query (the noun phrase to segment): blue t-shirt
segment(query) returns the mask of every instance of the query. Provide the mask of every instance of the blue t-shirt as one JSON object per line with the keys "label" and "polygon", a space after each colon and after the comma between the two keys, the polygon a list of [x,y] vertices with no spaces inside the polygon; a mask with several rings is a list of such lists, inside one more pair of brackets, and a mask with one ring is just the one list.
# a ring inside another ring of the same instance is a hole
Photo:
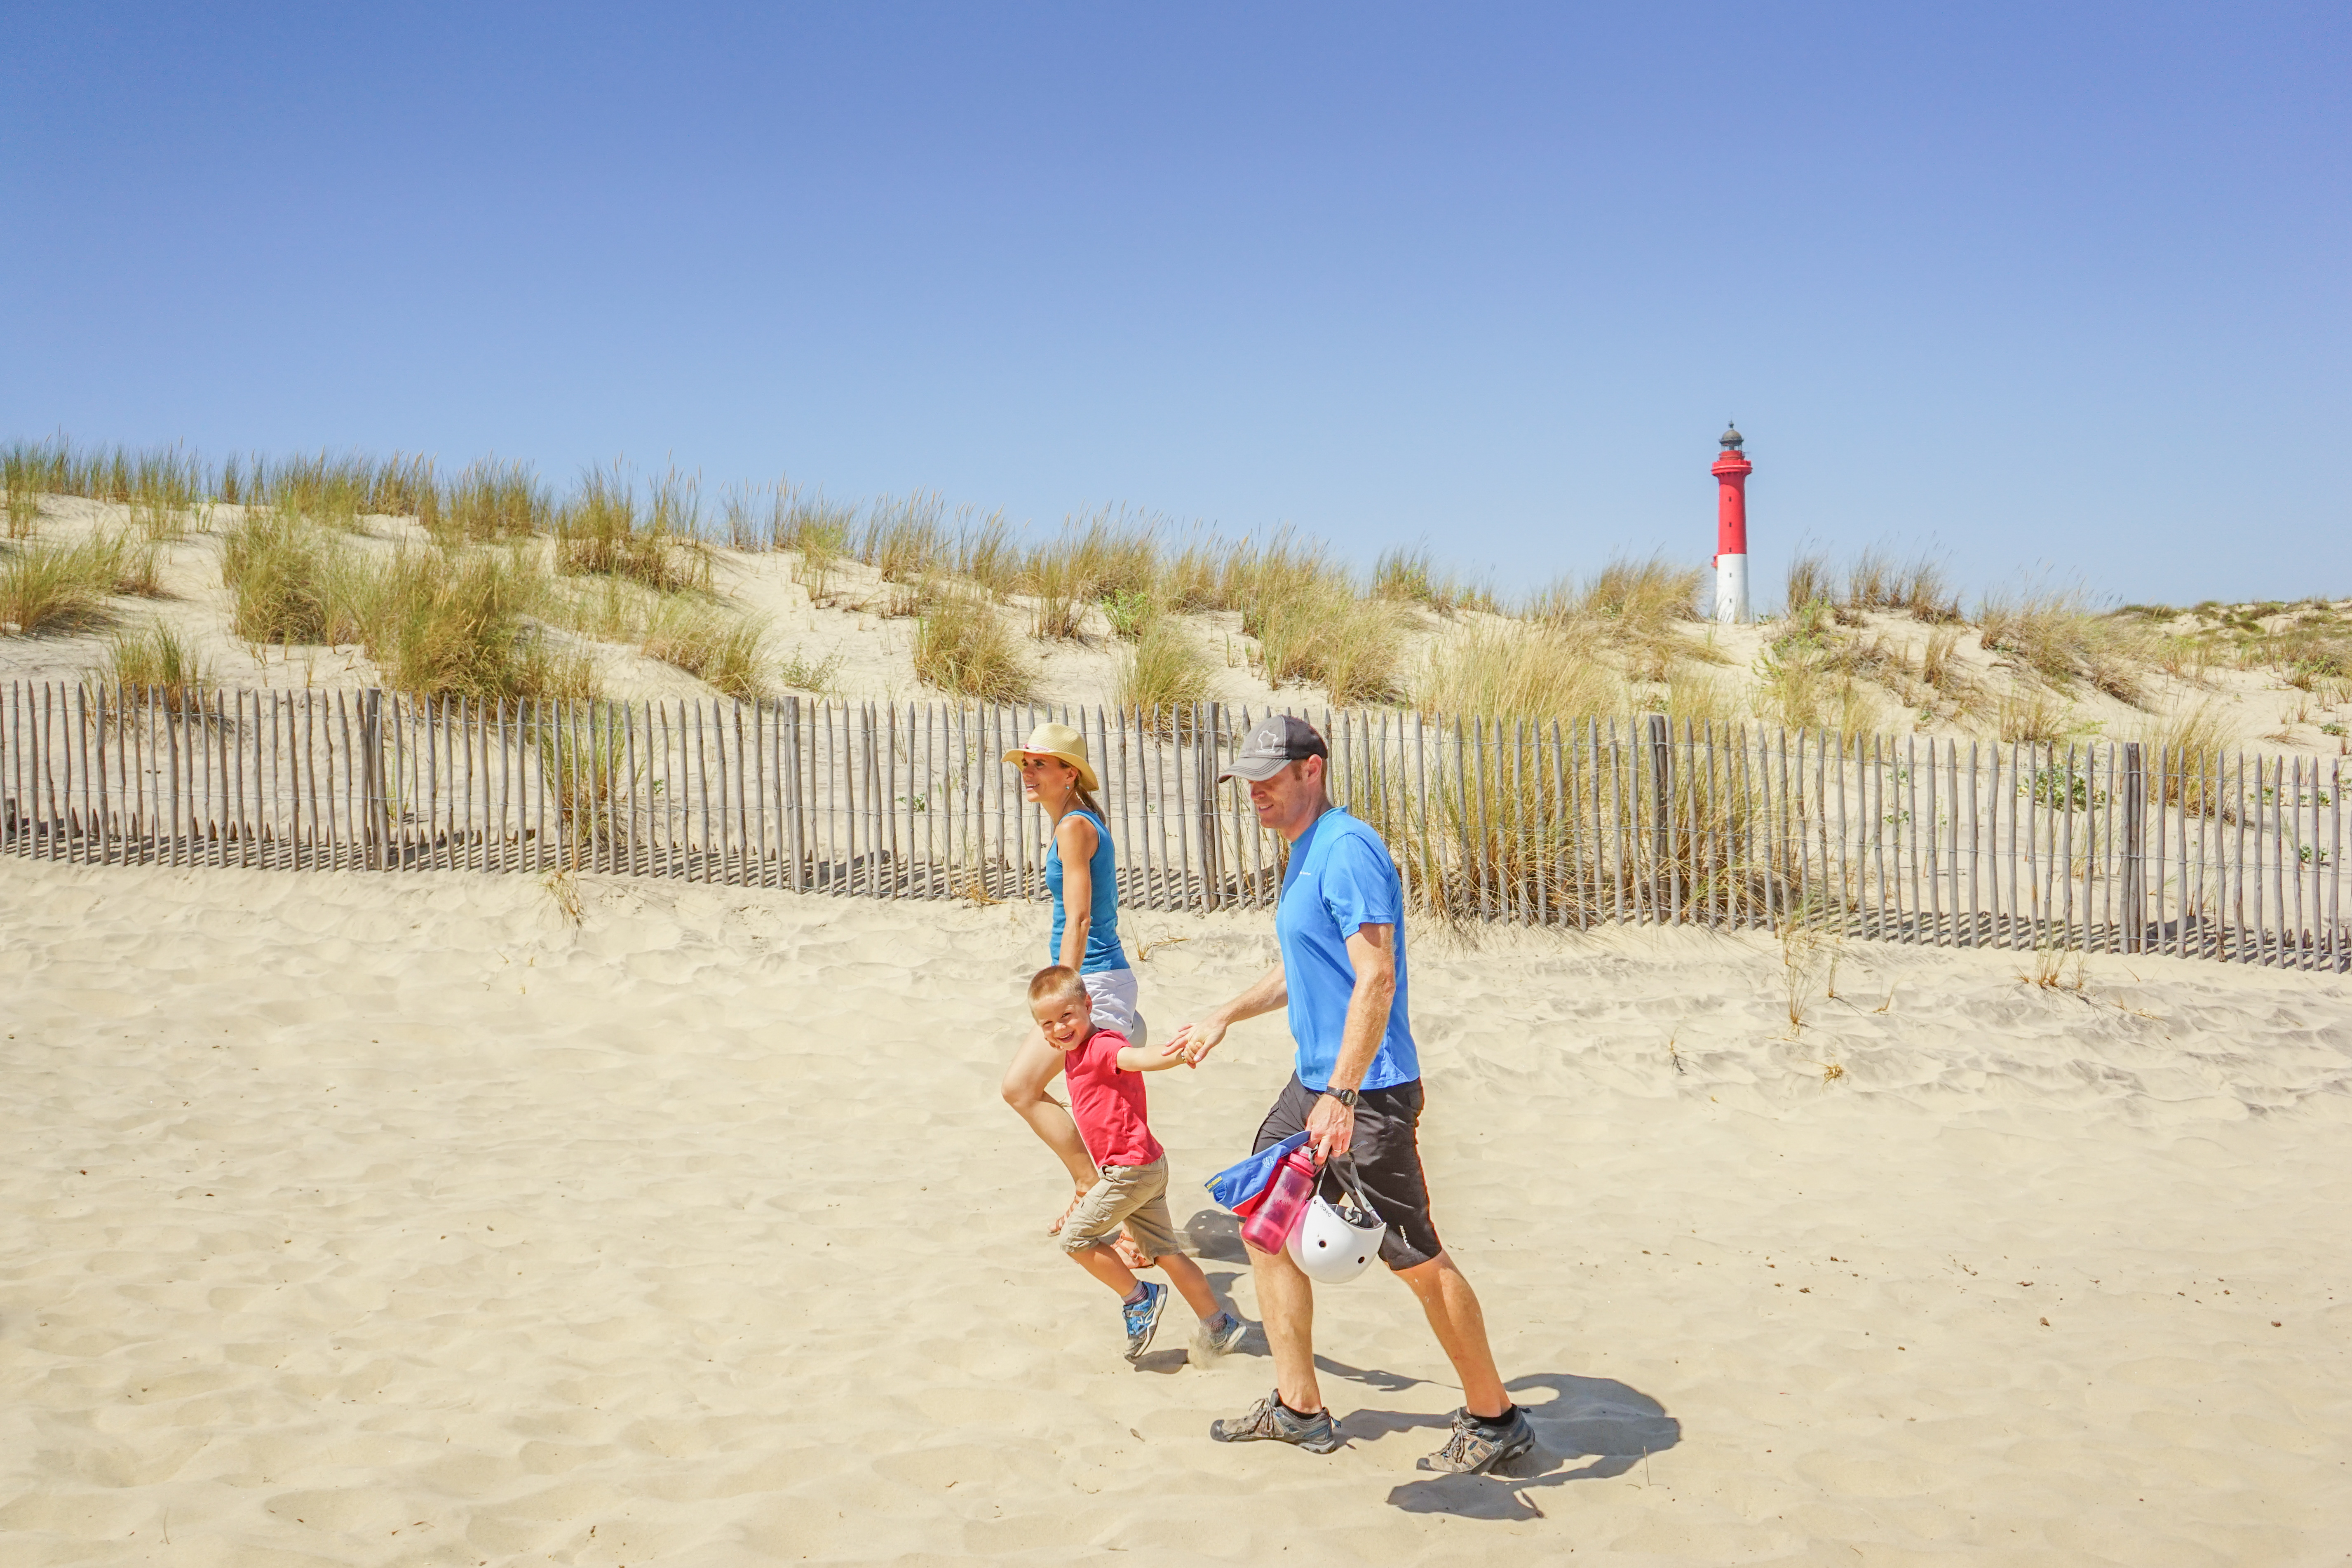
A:
{"label": "blue t-shirt", "polygon": [[1407,983],[1401,881],[1386,846],[1370,827],[1339,808],[1328,809],[1293,846],[1277,910],[1276,931],[1288,995],[1288,1021],[1297,1047],[1297,1073],[1306,1088],[1326,1090],[1339,1056],[1356,976],[1346,940],[1366,923],[1391,926],[1396,984],[1384,1038],[1360,1086],[1363,1089],[1385,1089],[1419,1079],[1417,1051],[1408,1026]]}

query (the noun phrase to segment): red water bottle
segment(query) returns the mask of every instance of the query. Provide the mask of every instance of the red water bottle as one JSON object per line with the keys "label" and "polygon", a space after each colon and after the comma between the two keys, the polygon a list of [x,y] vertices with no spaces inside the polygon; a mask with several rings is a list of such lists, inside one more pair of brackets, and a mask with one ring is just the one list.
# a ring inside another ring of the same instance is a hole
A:
{"label": "red water bottle", "polygon": [[1269,1255],[1281,1251],[1304,1216],[1317,1187],[1316,1169],[1311,1150],[1304,1145],[1286,1155],[1270,1182],[1265,1196],[1241,1228],[1245,1242],[1259,1252]]}

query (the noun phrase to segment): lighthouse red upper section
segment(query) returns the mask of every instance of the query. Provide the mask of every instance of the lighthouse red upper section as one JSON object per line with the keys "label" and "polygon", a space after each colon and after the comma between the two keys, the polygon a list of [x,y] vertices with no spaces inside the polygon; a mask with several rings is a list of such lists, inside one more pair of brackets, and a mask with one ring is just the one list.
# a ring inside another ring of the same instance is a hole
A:
{"label": "lighthouse red upper section", "polygon": [[1718,483],[1718,554],[1746,555],[1747,552],[1745,524],[1744,483],[1753,467],[1738,446],[1727,441],[1724,453],[1710,468]]}

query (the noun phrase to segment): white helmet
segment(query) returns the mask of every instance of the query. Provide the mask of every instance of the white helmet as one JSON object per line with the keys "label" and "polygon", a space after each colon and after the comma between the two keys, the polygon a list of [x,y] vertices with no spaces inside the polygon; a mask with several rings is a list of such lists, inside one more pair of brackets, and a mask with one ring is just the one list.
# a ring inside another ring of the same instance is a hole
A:
{"label": "white helmet", "polygon": [[1353,1183],[1342,1178],[1342,1196],[1350,1201],[1336,1206],[1316,1194],[1306,1214],[1288,1239],[1287,1248],[1293,1260],[1310,1279],[1329,1285],[1350,1281],[1365,1270],[1378,1252],[1387,1229]]}

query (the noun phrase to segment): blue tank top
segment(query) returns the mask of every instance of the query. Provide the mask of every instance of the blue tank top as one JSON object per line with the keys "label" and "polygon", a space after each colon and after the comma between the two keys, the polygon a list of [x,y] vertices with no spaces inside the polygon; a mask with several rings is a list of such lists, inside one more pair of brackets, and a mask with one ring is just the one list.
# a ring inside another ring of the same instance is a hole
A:
{"label": "blue tank top", "polygon": [[[1089,862],[1093,892],[1081,971],[1082,974],[1129,968],[1118,938],[1116,869],[1113,844],[1106,826],[1094,814],[1075,806],[1071,813],[1094,826],[1097,842]],[[1066,921],[1063,870],[1057,837],[1050,840],[1045,863],[1045,879],[1052,897],[1053,917],[1048,963],[1060,963]]]}

